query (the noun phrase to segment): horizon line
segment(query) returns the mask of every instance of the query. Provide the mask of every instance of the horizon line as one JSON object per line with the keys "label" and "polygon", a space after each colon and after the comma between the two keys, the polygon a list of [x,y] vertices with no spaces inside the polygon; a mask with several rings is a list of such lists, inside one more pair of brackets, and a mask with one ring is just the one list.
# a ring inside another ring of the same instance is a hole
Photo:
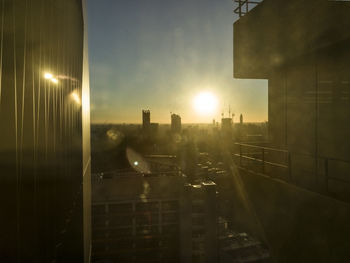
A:
{"label": "horizon line", "polygon": [[[136,122],[92,122],[89,124],[94,125],[103,125],[114,124],[116,125],[120,124],[137,125],[142,125],[142,122],[134,123]],[[213,125],[213,123],[209,123],[203,122],[205,123],[193,122],[194,123],[189,122],[185,122],[181,124],[183,125],[190,124],[200,124]],[[244,124],[251,123],[265,123],[269,121],[246,121],[242,123]],[[152,122],[150,123],[155,123],[161,125],[171,125],[171,123],[167,122]],[[238,124],[241,122],[235,122],[232,124]],[[222,122],[218,122],[216,123],[220,123]]]}

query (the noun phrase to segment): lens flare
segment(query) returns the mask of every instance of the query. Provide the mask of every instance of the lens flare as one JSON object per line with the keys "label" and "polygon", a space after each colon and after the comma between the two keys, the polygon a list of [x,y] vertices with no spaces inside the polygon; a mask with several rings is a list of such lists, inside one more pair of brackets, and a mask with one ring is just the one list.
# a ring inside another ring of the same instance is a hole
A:
{"label": "lens flare", "polygon": [[53,77],[54,76],[50,73],[46,72],[44,75],[44,78],[47,79],[52,79]]}
{"label": "lens flare", "polygon": [[80,105],[81,104],[81,100],[77,92],[75,91],[70,94],[72,95],[70,95],[74,102],[76,102],[76,104]]}

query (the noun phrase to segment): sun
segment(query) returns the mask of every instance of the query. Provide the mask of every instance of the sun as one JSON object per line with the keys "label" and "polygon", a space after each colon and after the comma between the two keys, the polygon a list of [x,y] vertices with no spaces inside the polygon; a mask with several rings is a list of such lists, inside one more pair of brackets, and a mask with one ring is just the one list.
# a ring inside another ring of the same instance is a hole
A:
{"label": "sun", "polygon": [[193,102],[193,106],[197,113],[201,114],[202,115],[207,115],[215,113],[216,110],[218,105],[218,100],[216,96],[210,92],[202,92],[198,94],[197,94],[194,99]]}

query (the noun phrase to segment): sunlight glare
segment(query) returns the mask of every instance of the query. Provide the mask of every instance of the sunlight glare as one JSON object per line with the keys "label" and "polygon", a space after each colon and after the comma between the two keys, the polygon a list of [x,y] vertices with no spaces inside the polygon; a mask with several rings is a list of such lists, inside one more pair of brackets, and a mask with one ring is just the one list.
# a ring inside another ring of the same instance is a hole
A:
{"label": "sunlight glare", "polygon": [[193,103],[194,108],[199,114],[206,115],[215,113],[215,109],[216,110],[218,105],[218,101],[216,96],[210,92],[201,92],[194,98]]}

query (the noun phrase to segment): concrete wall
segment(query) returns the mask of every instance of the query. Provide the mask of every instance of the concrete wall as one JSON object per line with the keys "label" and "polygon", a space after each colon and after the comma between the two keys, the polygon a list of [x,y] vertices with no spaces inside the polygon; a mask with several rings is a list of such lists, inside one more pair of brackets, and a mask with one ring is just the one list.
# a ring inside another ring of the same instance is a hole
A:
{"label": "concrete wall", "polygon": [[[285,66],[274,70],[270,75],[269,84],[269,131],[271,143],[274,147],[287,149],[291,152],[293,176],[297,183],[307,187],[313,185],[317,188],[325,188],[327,184],[327,176],[339,179],[350,180],[345,174],[349,173],[349,156],[350,142],[348,138],[350,131],[349,119],[350,113],[350,50],[349,41],[321,50],[316,53],[297,59]],[[341,184],[347,184],[350,188],[350,183],[342,182],[331,179],[336,188]],[[338,168],[331,169],[326,162],[330,162]]]}
{"label": "concrete wall", "polygon": [[296,58],[350,38],[349,30],[350,20],[347,15],[350,11],[350,3],[342,1],[312,0],[295,0],[291,1],[269,0],[265,0],[246,15],[235,22],[233,31],[234,53],[234,77],[239,78],[255,78],[266,79],[273,68],[284,64]]}
{"label": "concrete wall", "polygon": [[235,206],[233,218],[236,223],[241,226],[241,230],[245,230],[258,236],[269,245],[275,262],[348,262],[350,255],[350,227],[349,223],[350,217],[350,205],[288,184],[246,171],[241,170],[234,178],[234,194]]}
{"label": "concrete wall", "polygon": [[[265,0],[250,12],[234,24],[234,76],[240,78],[265,78],[269,79],[268,112],[270,141],[273,147],[285,149],[291,152],[292,177],[297,184],[304,187],[322,192],[330,191],[338,197],[343,198],[350,189],[349,167],[350,131],[349,117],[350,113],[350,35],[349,31],[350,21],[348,14],[350,10],[350,3],[342,1],[312,1],[297,0],[289,1]],[[332,162],[333,169],[329,169],[328,162]]]}

